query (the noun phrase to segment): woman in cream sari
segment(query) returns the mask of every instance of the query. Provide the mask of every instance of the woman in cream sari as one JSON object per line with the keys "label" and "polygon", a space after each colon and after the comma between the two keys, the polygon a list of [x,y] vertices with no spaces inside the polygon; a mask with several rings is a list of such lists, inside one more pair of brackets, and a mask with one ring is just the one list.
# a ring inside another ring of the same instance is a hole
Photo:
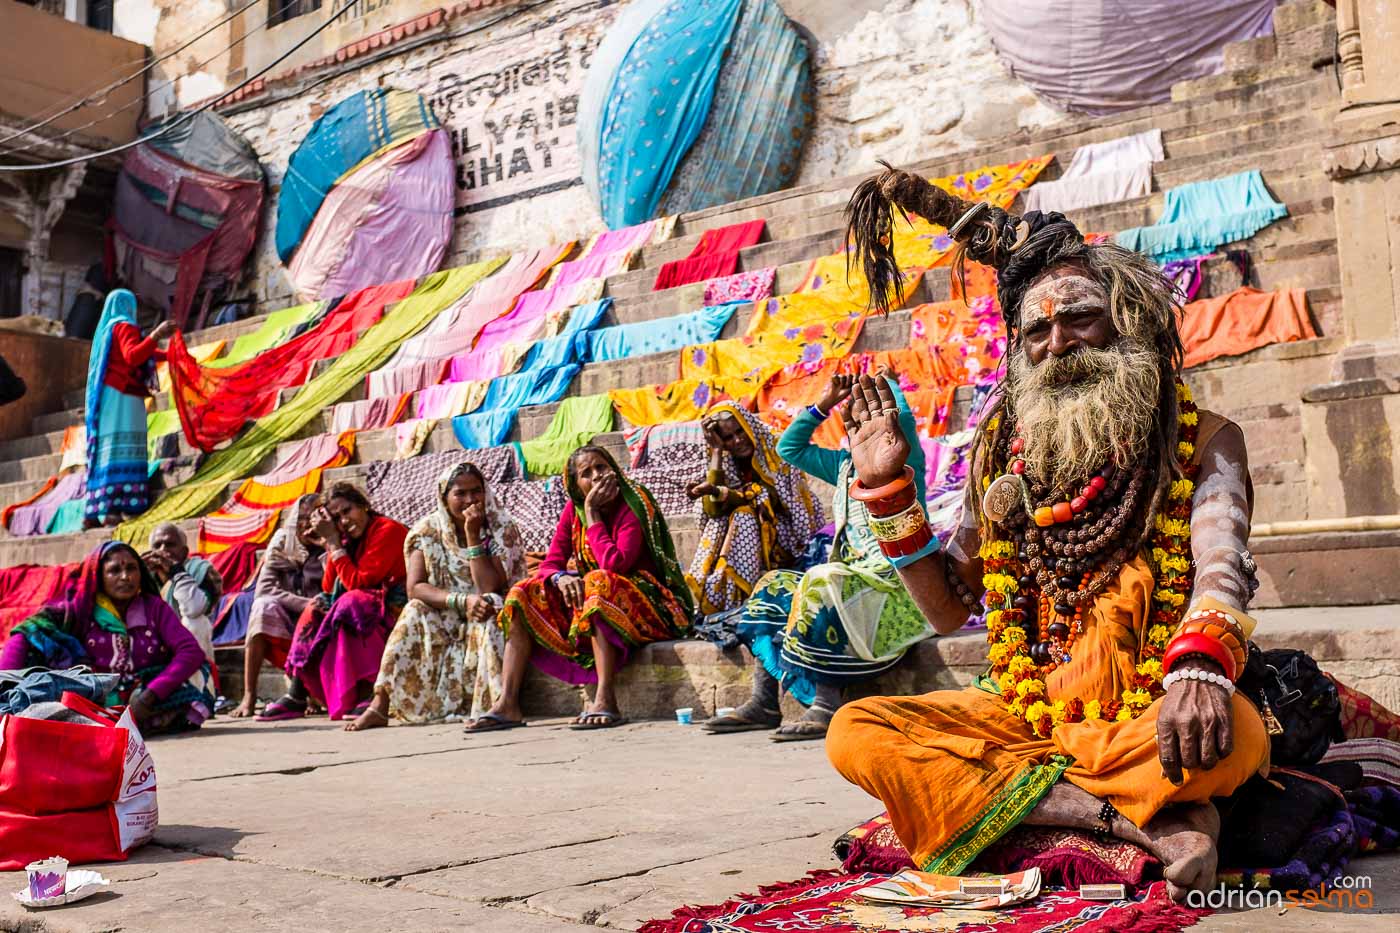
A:
{"label": "woman in cream sari", "polygon": [[387,725],[391,716],[407,723],[427,723],[476,716],[488,709],[501,690],[500,658],[503,647],[499,628],[492,624],[510,585],[525,576],[523,542],[514,521],[496,502],[476,465],[464,461],[439,476],[437,507],[413,526],[404,544],[409,601],[388,638],[370,706],[345,729],[355,731]]}

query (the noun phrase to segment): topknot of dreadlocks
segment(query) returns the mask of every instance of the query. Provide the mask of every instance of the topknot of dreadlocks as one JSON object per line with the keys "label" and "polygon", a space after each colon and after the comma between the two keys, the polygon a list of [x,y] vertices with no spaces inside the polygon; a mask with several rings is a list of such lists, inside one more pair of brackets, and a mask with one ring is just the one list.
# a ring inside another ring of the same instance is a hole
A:
{"label": "topknot of dreadlocks", "polygon": [[1025,242],[1016,250],[1005,253],[997,271],[998,297],[1008,332],[1019,326],[1021,301],[1029,285],[1040,273],[1061,262],[1083,255],[1086,249],[1083,236],[1073,222],[1060,213],[1032,211],[1019,218],[1029,226],[1029,233]]}

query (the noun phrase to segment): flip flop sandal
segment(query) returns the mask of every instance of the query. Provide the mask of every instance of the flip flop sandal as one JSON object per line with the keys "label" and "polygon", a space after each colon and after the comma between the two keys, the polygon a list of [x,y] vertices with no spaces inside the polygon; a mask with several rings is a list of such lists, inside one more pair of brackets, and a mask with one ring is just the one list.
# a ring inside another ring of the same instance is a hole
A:
{"label": "flip flop sandal", "polygon": [[779,731],[770,736],[770,740],[776,742],[791,742],[821,740],[825,738],[829,725],[808,721],[800,720],[788,731]]}
{"label": "flip flop sandal", "polygon": [[703,723],[702,728],[707,732],[713,734],[726,734],[753,731],[770,731],[780,726],[780,720],[766,721],[753,721],[741,718],[736,715],[728,715],[723,717],[715,717]]}
{"label": "flip flop sandal", "polygon": [[581,713],[569,726],[570,730],[585,731],[613,728],[627,724],[629,720],[621,714],[606,711]]}
{"label": "flip flop sandal", "polygon": [[507,730],[527,726],[526,722],[522,720],[512,720],[505,717],[490,713],[486,713],[471,721],[464,729],[465,734]]}
{"label": "flip flop sandal", "polygon": [[286,721],[302,718],[306,716],[306,710],[305,706],[298,707],[296,700],[288,696],[284,696],[265,705],[263,712],[255,717],[257,721],[267,722]]}

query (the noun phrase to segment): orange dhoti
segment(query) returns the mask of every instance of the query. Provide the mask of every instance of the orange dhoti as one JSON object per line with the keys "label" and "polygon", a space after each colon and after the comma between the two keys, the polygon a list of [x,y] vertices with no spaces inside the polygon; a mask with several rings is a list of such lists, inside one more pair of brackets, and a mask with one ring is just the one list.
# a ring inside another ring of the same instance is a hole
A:
{"label": "orange dhoti", "polygon": [[[978,853],[1019,823],[1061,777],[1112,804],[1125,817],[1141,827],[1168,804],[1198,803],[1229,794],[1268,764],[1269,739],[1256,708],[1240,694],[1232,699],[1234,737],[1232,754],[1209,770],[1188,770],[1179,787],[1164,778],[1157,751],[1156,720],[1160,698],[1135,719],[1117,722],[1089,721],[1062,724],[1046,739],[1036,737],[1027,722],[1011,713],[999,695],[974,687],[913,697],[872,697],[848,704],[839,710],[828,731],[827,752],[838,772],[886,804],[894,831],[922,869],[948,874],[960,873]],[[1124,567],[1117,583],[1094,601],[1072,651],[1073,660],[1052,672],[1046,684],[1050,699],[1112,702],[1130,685],[1143,641],[1153,582],[1147,563],[1140,557]]]}

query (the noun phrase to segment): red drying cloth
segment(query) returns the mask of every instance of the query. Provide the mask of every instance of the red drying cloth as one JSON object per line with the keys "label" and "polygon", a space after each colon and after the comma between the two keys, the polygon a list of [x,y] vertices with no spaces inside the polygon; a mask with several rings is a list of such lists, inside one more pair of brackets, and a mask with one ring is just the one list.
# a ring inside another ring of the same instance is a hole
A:
{"label": "red drying cloth", "polygon": [[66,577],[80,565],[76,563],[56,566],[24,565],[0,569],[0,639],[7,637],[13,626],[23,621],[40,609],[44,603],[60,594]]}
{"label": "red drying cloth", "polygon": [[172,337],[167,352],[172,399],[178,411],[185,435],[192,445],[207,452],[234,435],[249,421],[258,419],[274,410],[281,390],[304,383],[314,362],[342,354],[354,344],[361,333],[380,320],[387,305],[405,298],[416,287],[414,279],[384,285],[372,286],[347,295],[319,325],[238,365],[225,368],[203,367],[190,355],[179,332]]}
{"label": "red drying cloth", "polygon": [[260,546],[249,542],[240,543],[206,557],[219,573],[222,580],[224,593],[235,593],[241,590],[251,577],[257,566],[257,556]]}
{"label": "red drying cloth", "polygon": [[766,222],[760,219],[704,231],[699,241],[687,258],[662,264],[652,290],[661,290],[732,274],[736,271],[739,251],[759,242]]}

